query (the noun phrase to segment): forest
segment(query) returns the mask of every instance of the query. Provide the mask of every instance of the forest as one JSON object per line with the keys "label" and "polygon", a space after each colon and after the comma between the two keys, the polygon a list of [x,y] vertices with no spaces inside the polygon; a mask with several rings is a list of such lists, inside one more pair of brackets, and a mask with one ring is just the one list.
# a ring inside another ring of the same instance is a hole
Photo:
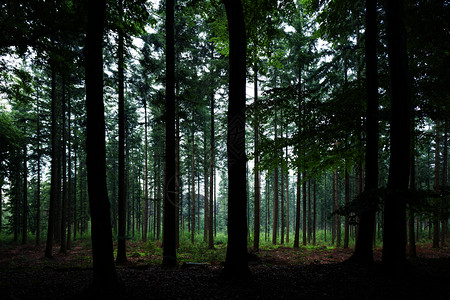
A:
{"label": "forest", "polygon": [[95,0],[3,0],[0,11],[0,292],[2,299],[78,299],[95,295],[97,299],[176,298],[256,298],[359,299],[450,298],[450,249],[449,245],[450,191],[448,176],[448,134],[450,130],[450,1],[441,0],[352,0]]}

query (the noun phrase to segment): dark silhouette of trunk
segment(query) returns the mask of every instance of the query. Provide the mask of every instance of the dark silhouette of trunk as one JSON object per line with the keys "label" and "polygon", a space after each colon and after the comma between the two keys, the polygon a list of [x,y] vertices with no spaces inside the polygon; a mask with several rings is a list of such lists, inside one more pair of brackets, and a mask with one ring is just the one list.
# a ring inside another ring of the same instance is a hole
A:
{"label": "dark silhouette of trunk", "polygon": [[[409,208],[408,223],[408,230],[409,252],[409,257],[414,258],[418,257],[417,256],[416,250],[415,235],[415,220],[414,207],[410,206]],[[409,187],[411,191],[415,191],[416,189],[416,180],[415,163],[415,159],[414,150],[413,148],[411,152],[410,163],[410,180]]]}
{"label": "dark silhouette of trunk", "polygon": [[214,94],[211,94],[210,107],[211,112],[210,115],[211,122],[210,127],[210,154],[209,175],[210,179],[209,202],[209,215],[208,222],[209,220],[208,229],[209,234],[208,239],[208,249],[214,249],[214,234],[213,230],[214,230],[213,224],[214,212],[213,213],[214,207],[214,173],[215,151],[215,140],[214,117]]}
{"label": "dark silhouette of trunk", "polygon": [[[366,0],[366,35],[365,44],[366,66],[366,87],[367,99],[366,122],[366,152],[365,161],[366,173],[364,190],[368,192],[374,192],[378,187],[378,142],[379,138],[378,127],[378,94],[377,71],[377,56],[376,52],[377,30],[376,11],[377,1],[373,0]],[[373,263],[373,245],[375,226],[374,228],[377,205],[375,196],[368,196],[365,202],[365,209],[358,215],[359,224],[358,224],[355,250],[351,258],[354,262],[367,263]],[[362,191],[363,166],[361,165],[358,171],[358,194]]]}
{"label": "dark silhouette of trunk", "polygon": [[66,233],[67,223],[66,216],[67,218],[67,203],[68,199],[67,186],[67,161],[66,146],[67,142],[66,137],[66,96],[65,89],[66,85],[65,83],[65,79],[63,76],[62,91],[62,183],[62,195],[61,218],[61,230],[60,249],[60,253],[66,253],[67,248],[67,243],[66,239],[67,237]]}
{"label": "dark silhouette of trunk", "polygon": [[[122,26],[119,26],[118,39],[118,132],[118,146],[119,150],[118,157],[118,237],[116,262],[120,264],[127,262],[126,251],[126,213],[127,201],[125,185],[125,114],[124,83],[124,35]],[[123,0],[119,0],[119,22],[123,25]]]}
{"label": "dark silhouette of trunk", "polygon": [[327,195],[327,175],[325,172],[324,177],[324,194],[323,198],[324,204],[324,227],[324,240],[326,243],[327,239],[327,222],[326,220],[328,217]]}
{"label": "dark silhouette of trunk", "polygon": [[192,141],[191,162],[191,243],[194,244],[195,242],[195,190],[195,168],[194,161],[195,147],[194,140],[195,136],[194,133],[194,129],[192,128]]}
{"label": "dark silhouette of trunk", "polygon": [[[440,121],[436,121],[436,130],[435,149],[435,153],[434,176],[434,183],[433,187],[435,195],[440,195]],[[440,224],[439,212],[440,208],[440,199],[436,198],[435,203],[435,208],[433,220],[433,235],[432,248],[439,248],[440,234],[439,236]]]}
{"label": "dark silhouette of trunk", "polygon": [[301,204],[301,185],[300,168],[298,168],[297,171],[297,181],[296,186],[297,190],[296,195],[296,216],[295,223],[294,244],[293,248],[299,248],[300,227],[300,216],[301,212],[300,208]]}
{"label": "dark silhouette of trunk", "polygon": [[22,244],[26,244],[27,242],[27,232],[28,206],[28,182],[27,178],[28,174],[27,165],[27,144],[25,144],[23,151],[23,193],[22,214]]}
{"label": "dark silhouette of trunk", "polygon": [[77,194],[78,188],[77,183],[78,173],[77,162],[78,164],[77,155],[77,149],[74,149],[74,176],[73,191],[74,189],[73,198],[73,241],[76,241],[77,237],[78,227],[78,222],[79,220],[77,214],[78,213],[77,206],[78,205],[77,200]]}
{"label": "dark silhouette of trunk", "polygon": [[176,172],[175,167],[175,71],[174,38],[174,0],[166,0],[166,21],[165,25],[166,35],[166,90],[165,119],[166,125],[165,136],[165,170],[166,174],[165,179],[164,207],[163,230],[163,265],[169,267],[177,265],[176,252],[176,218],[175,191],[175,178]]}
{"label": "dark silhouette of trunk", "polygon": [[[282,164],[281,167],[281,181],[281,191],[280,196],[281,194],[280,205],[281,203],[280,210],[280,223],[281,227],[280,238],[280,244],[284,244],[284,240],[285,234],[284,229],[285,231],[285,220],[284,213],[285,215],[284,198],[284,170]],[[283,128],[281,125],[281,137],[283,140]],[[282,151],[281,158],[283,164],[283,153]],[[281,112],[281,119],[283,119],[283,115]]]}
{"label": "dark silhouette of trunk", "polygon": [[406,36],[404,27],[403,6],[403,1],[386,1],[386,15],[388,54],[390,76],[391,108],[390,141],[390,155],[389,174],[387,186],[388,192],[384,202],[384,220],[382,261],[386,267],[391,269],[404,266],[406,259],[406,199],[405,192],[408,188],[409,178],[410,136],[410,100],[408,76],[408,62],[406,46]]}
{"label": "dark silhouette of trunk", "polygon": [[67,175],[68,173],[67,202],[67,238],[66,249],[69,250],[71,249],[71,238],[72,230],[71,232],[72,218],[72,210],[71,206],[72,198],[72,176],[71,163],[72,165],[71,156],[71,121],[70,123],[71,115],[71,106],[70,93],[68,99],[68,120],[67,127],[68,125],[67,133],[68,131],[67,137],[68,157],[68,161],[67,165],[68,169]]}
{"label": "dark silhouette of trunk", "polygon": [[[176,105],[175,106],[175,115],[176,113],[175,120],[175,195],[176,217],[175,215],[176,222],[175,226],[176,234],[176,247],[178,250],[180,243],[180,216],[183,217],[183,213],[182,208],[183,207],[181,197],[182,197],[181,192],[182,190],[180,184],[180,130],[179,105],[178,98],[179,97],[175,96]],[[184,229],[182,235],[184,236]]]}
{"label": "dark silhouette of trunk", "polygon": [[[272,244],[276,244],[277,243],[278,223],[278,218],[279,210],[278,208],[279,204],[278,193],[279,195],[278,186],[278,163],[275,167],[274,172],[274,188],[273,209],[273,218],[272,239]],[[277,109],[275,105],[275,124],[274,133],[275,137],[274,142],[276,146],[277,144]]]}
{"label": "dark silhouette of trunk", "polygon": [[247,182],[246,173],[245,134],[245,103],[246,97],[245,93],[246,85],[246,35],[243,11],[241,1],[231,0],[224,0],[226,10],[228,25],[230,45],[229,58],[229,94],[227,140],[228,172],[228,243],[225,264],[223,272],[223,277],[232,279],[248,278],[250,272],[248,267],[247,254],[247,226],[246,209],[247,205],[246,182]]}
{"label": "dark silhouette of trunk", "polygon": [[102,54],[103,28],[106,5],[106,0],[88,2],[88,22],[86,38],[85,55],[86,95],[87,128],[86,147],[86,155],[88,179],[88,189],[91,218],[91,230],[93,265],[93,287],[104,292],[109,292],[117,286],[117,276],[114,263],[110,210],[110,204],[107,193],[106,172],[105,129],[105,123],[103,97],[103,59]]}
{"label": "dark silhouette of trunk", "polygon": [[254,104],[255,108],[254,139],[254,143],[255,159],[254,164],[255,168],[254,173],[254,242],[253,247],[255,252],[259,250],[260,236],[260,207],[261,203],[260,180],[260,171],[258,170],[259,164],[259,156],[258,152],[259,142],[259,131],[258,108],[258,71],[255,66],[254,75]]}
{"label": "dark silhouette of trunk", "polygon": [[207,144],[207,140],[206,133],[207,135],[206,121],[205,124],[203,137],[204,159],[203,163],[204,165],[204,198],[204,219],[203,226],[204,228],[203,233],[203,237],[204,243],[207,243],[208,235],[208,225],[209,211],[208,213],[209,205],[208,180],[208,157]]}
{"label": "dark silhouette of trunk", "polygon": [[56,78],[55,71],[53,66],[51,66],[51,111],[52,109],[51,121],[51,180],[49,208],[48,219],[47,234],[45,254],[45,258],[52,258],[52,251],[53,245],[54,231],[56,212],[56,204],[57,194],[60,192],[56,189],[58,188],[57,182],[58,154],[57,144],[58,146],[57,137],[57,121],[56,112],[57,108],[56,99]]}
{"label": "dark silhouette of trunk", "polygon": [[[349,247],[349,232],[350,228],[349,221],[349,216],[347,213],[344,218],[344,243],[343,248],[346,249]],[[350,182],[349,173],[346,167],[345,174],[345,179],[344,183],[345,189],[345,200],[344,198],[345,205],[348,205],[350,201]]]}
{"label": "dark silhouette of trunk", "polygon": [[303,235],[303,245],[307,245],[307,189],[306,172],[303,172],[302,176],[303,182],[302,187],[303,213],[302,211],[303,217],[302,223]]}
{"label": "dark silhouette of trunk", "polygon": [[149,197],[148,192],[148,132],[147,125],[148,127],[147,112],[147,107],[146,100],[144,100],[144,132],[145,138],[144,136],[145,141],[144,152],[145,152],[144,157],[144,190],[143,213],[143,219],[141,223],[142,225],[142,241],[145,242],[147,241],[148,216]]}
{"label": "dark silhouette of trunk", "polygon": [[[37,159],[36,157],[37,163],[37,171],[36,204],[36,242],[35,240],[36,245],[40,245],[41,233],[40,227],[41,225],[41,185],[41,156],[40,143],[41,139],[40,122],[40,105],[38,97],[37,99],[36,107],[37,109],[37,132],[36,145]],[[1,230],[1,200],[2,202],[1,195],[2,179],[0,179],[0,232]]]}
{"label": "dark silhouette of trunk", "polygon": [[311,244],[312,227],[311,208],[311,179],[308,179],[307,186],[307,232],[308,244]]}
{"label": "dark silhouette of trunk", "polygon": [[[290,241],[290,214],[289,195],[289,169],[286,174],[286,243],[289,243]],[[286,146],[286,157],[288,157],[288,149]],[[287,132],[288,128],[286,126],[286,138],[287,136]]]}
{"label": "dark silhouette of trunk", "polygon": [[[447,188],[448,175],[448,134],[446,130],[444,133],[444,139],[443,160],[443,168],[442,166],[443,171],[442,182],[441,186],[445,188]],[[448,218],[444,217],[442,221],[441,240],[441,245],[442,247],[446,246],[446,240],[448,224]],[[442,203],[444,210],[445,208],[445,199],[442,199]]]}
{"label": "dark silhouette of trunk", "polygon": [[[335,220],[336,240],[336,246],[339,247],[341,246],[341,221],[340,216],[339,214],[335,214]],[[335,170],[334,173],[334,210],[337,210],[339,207],[338,186],[338,177],[337,170]]]}
{"label": "dark silhouette of trunk", "polygon": [[317,206],[316,187],[316,180],[314,180],[313,183],[313,214],[312,231],[312,235],[313,243],[312,241],[313,246],[316,245],[316,230],[317,218],[317,214],[316,210]]}
{"label": "dark silhouette of trunk", "polygon": [[3,220],[3,212],[2,214],[3,206],[3,199],[2,195],[3,190],[2,190],[4,182],[3,174],[2,176],[0,173],[0,232],[2,232]]}

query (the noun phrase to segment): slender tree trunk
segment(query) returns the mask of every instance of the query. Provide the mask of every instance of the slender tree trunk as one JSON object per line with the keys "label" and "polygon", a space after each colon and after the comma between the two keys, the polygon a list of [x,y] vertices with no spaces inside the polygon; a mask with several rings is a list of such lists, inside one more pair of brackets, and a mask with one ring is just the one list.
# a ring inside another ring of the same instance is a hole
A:
{"label": "slender tree trunk", "polygon": [[[447,188],[448,174],[448,133],[446,129],[444,132],[444,139],[443,160],[443,168],[442,166],[443,172],[442,181],[441,185],[443,188]],[[444,217],[442,221],[441,240],[441,245],[442,247],[446,246],[446,239],[448,224],[448,218]],[[443,209],[447,209],[445,208],[446,206],[445,199],[442,199],[442,203]]]}
{"label": "slender tree trunk", "polygon": [[[40,122],[40,105],[38,97],[36,102],[37,112],[37,138],[36,145],[37,159],[36,157],[37,163],[37,185],[36,190],[37,188],[36,195],[36,245],[39,245],[41,241],[41,183],[41,156],[40,143],[41,139]],[[0,233],[1,231],[1,200],[2,202],[1,195],[1,188],[3,183],[2,180],[4,179],[0,179]]]}
{"label": "slender tree trunk", "polygon": [[229,58],[229,94],[227,140],[228,172],[228,241],[225,265],[223,272],[224,277],[229,279],[248,278],[250,272],[248,267],[247,254],[247,224],[246,211],[247,201],[246,188],[247,184],[246,171],[245,136],[245,104],[246,72],[246,34],[243,10],[241,1],[231,0],[224,0],[228,23],[230,45]]}
{"label": "slender tree trunk", "polygon": [[[290,213],[289,194],[289,168],[286,173],[286,243],[289,243],[290,241]],[[286,158],[288,155],[288,150],[286,146]],[[287,136],[287,127],[286,129],[286,138]]]}
{"label": "slender tree trunk", "polygon": [[302,176],[303,180],[302,190],[303,206],[303,225],[302,223],[303,231],[303,245],[306,246],[307,244],[307,189],[306,172],[303,172]]}
{"label": "slender tree trunk", "polygon": [[296,194],[296,212],[295,227],[294,244],[294,248],[299,248],[300,227],[300,218],[301,210],[300,212],[301,202],[301,183],[300,168],[298,168],[297,171],[297,178],[296,189],[297,187]]}
{"label": "slender tree trunk", "polygon": [[260,197],[261,192],[260,182],[259,159],[259,155],[258,151],[259,143],[259,131],[258,108],[258,74],[257,69],[255,66],[254,75],[254,103],[255,107],[254,140],[255,161],[254,162],[255,169],[254,170],[254,243],[253,247],[255,251],[259,251],[260,233],[260,206],[261,202]]}
{"label": "slender tree trunk", "polygon": [[307,196],[307,232],[308,244],[311,244],[312,226],[312,220],[311,215],[312,211],[311,206],[311,179],[308,179],[307,186],[307,191],[308,189]]}
{"label": "slender tree trunk", "polygon": [[[273,209],[273,218],[272,239],[272,244],[276,244],[277,243],[278,223],[278,218],[279,210],[278,208],[279,204],[278,193],[279,195],[278,186],[278,164],[276,164],[274,171],[274,188]],[[277,127],[277,110],[275,106],[275,129],[274,127],[275,133],[274,131],[275,138],[274,142],[276,146],[277,144],[277,132],[278,134]]]}
{"label": "slender tree trunk", "polygon": [[209,214],[208,210],[209,206],[208,179],[208,156],[207,145],[207,141],[206,132],[207,134],[206,121],[205,123],[204,132],[203,136],[204,156],[204,163],[203,161],[204,167],[204,212],[203,233],[203,239],[204,243],[207,243],[208,235],[208,222]]}
{"label": "slender tree trunk", "polygon": [[66,96],[65,89],[66,85],[65,78],[63,78],[62,89],[62,144],[63,142],[62,149],[62,180],[63,184],[62,189],[63,190],[62,197],[61,222],[61,230],[60,249],[60,253],[66,253],[67,248],[67,243],[66,239],[67,237],[66,233],[67,223],[66,216],[67,218],[67,203],[68,199],[67,186],[67,159],[66,146],[67,142],[66,137]]}
{"label": "slender tree trunk", "polygon": [[317,206],[316,187],[316,180],[314,180],[313,183],[313,219],[312,228],[313,241],[312,243],[314,247],[316,244],[316,234],[317,214],[316,210]]}
{"label": "slender tree trunk", "polygon": [[72,210],[71,206],[72,198],[72,186],[71,153],[71,121],[70,123],[71,115],[71,104],[70,93],[68,99],[68,130],[67,128],[68,135],[67,139],[68,151],[68,162],[67,164],[68,168],[67,172],[68,176],[67,201],[67,238],[66,249],[71,250],[71,238],[72,230],[71,232],[72,218]]}
{"label": "slender tree trunk", "polygon": [[[336,214],[335,216],[336,220],[335,229],[336,227],[336,246],[339,247],[341,246],[341,220],[340,215]],[[334,176],[334,186],[335,191],[334,204],[334,208],[336,211],[339,207],[338,185],[338,177],[337,172],[335,169]]]}
{"label": "slender tree trunk", "polygon": [[174,0],[166,0],[166,21],[165,25],[166,37],[166,101],[165,108],[166,123],[165,164],[165,181],[164,208],[163,243],[164,247],[163,252],[163,265],[169,267],[177,265],[176,250],[176,221],[175,190],[175,177],[176,173],[175,158],[175,67],[174,14]]}
{"label": "slender tree trunk", "polygon": [[386,267],[391,269],[399,267],[403,267],[406,262],[406,201],[405,196],[401,194],[408,188],[409,179],[410,137],[410,101],[408,71],[408,62],[406,46],[406,37],[404,25],[403,5],[403,1],[386,1],[386,15],[388,55],[390,75],[391,95],[390,154],[389,176],[387,187],[389,192],[384,202],[384,212],[383,245],[382,261]]}
{"label": "slender tree trunk", "polygon": [[[366,122],[366,151],[365,162],[366,168],[365,191],[373,193],[378,189],[378,134],[378,92],[377,69],[377,56],[376,52],[377,30],[377,13],[376,11],[377,1],[373,0],[366,0],[366,36],[365,43],[366,65],[366,85],[367,99]],[[351,260],[363,263],[373,263],[373,242],[375,235],[375,221],[377,205],[376,196],[373,196],[368,196],[366,200],[366,209],[358,216],[359,224],[357,228],[355,250]],[[363,167],[361,164],[358,174],[358,195],[363,191]]]}
{"label": "slender tree trunk", "polygon": [[324,177],[324,197],[323,195],[324,203],[324,212],[325,216],[324,221],[324,240],[326,243],[327,239],[327,223],[326,219],[328,218],[327,213],[328,215],[327,196],[327,175],[325,172]]}
{"label": "slender tree trunk", "polygon": [[212,92],[210,106],[211,111],[210,116],[211,120],[210,129],[210,162],[209,166],[210,186],[211,186],[209,192],[210,192],[209,199],[209,217],[208,232],[209,232],[208,247],[210,249],[214,249],[214,244],[213,240],[214,238],[214,234],[213,230],[214,230],[213,224],[214,212],[213,213],[214,207],[214,176],[215,152],[215,140],[214,117],[214,95]]}
{"label": "slender tree trunk", "polygon": [[[408,228],[409,252],[409,257],[414,258],[418,257],[417,256],[416,250],[415,235],[414,230],[415,224],[414,209],[411,205],[409,208]],[[415,176],[416,178],[415,167],[415,157],[414,150],[413,148],[411,152],[410,165],[410,180],[409,187],[411,191],[415,191],[416,189]]]}
{"label": "slender tree trunk", "polygon": [[88,22],[86,38],[85,58],[86,86],[87,133],[86,144],[87,156],[88,186],[89,200],[92,224],[91,229],[93,264],[93,286],[108,293],[117,286],[117,276],[114,264],[110,211],[110,204],[108,199],[106,178],[105,126],[103,96],[103,59],[102,55],[103,27],[106,5],[106,0],[88,2]]}
{"label": "slender tree trunk", "polygon": [[145,137],[144,156],[144,191],[143,212],[142,231],[142,241],[145,242],[147,241],[148,215],[148,208],[149,204],[148,193],[148,132],[147,125],[148,127],[147,114],[147,107],[146,100],[144,100],[144,133]]}
{"label": "slender tree trunk", "polygon": [[195,190],[195,167],[194,163],[195,145],[194,140],[195,136],[194,133],[194,129],[192,129],[192,137],[191,166],[191,243],[194,244],[195,242]]}
{"label": "slender tree trunk", "polygon": [[[180,216],[183,216],[181,196],[182,198],[182,192],[180,184],[181,184],[180,179],[180,125],[179,108],[179,104],[177,96],[175,96],[176,105],[175,106],[175,112],[176,116],[175,123],[175,199],[176,213],[175,217],[176,221],[175,233],[176,237],[176,249],[180,248]],[[184,236],[184,229],[183,231],[183,238]]]}
{"label": "slender tree trunk", "polygon": [[27,227],[28,211],[28,181],[27,179],[28,175],[27,158],[28,160],[27,153],[27,144],[25,144],[23,151],[24,156],[23,157],[23,190],[22,221],[22,244],[26,244],[27,242],[27,231],[28,225]]}
{"label": "slender tree trunk", "polygon": [[[436,196],[440,194],[440,133],[440,121],[436,121],[436,129],[435,152],[434,176],[434,192]],[[432,248],[439,248],[440,234],[439,236],[440,224],[439,212],[440,210],[440,202],[438,198],[434,201],[435,207],[433,222],[433,241]]]}
{"label": "slender tree trunk", "polygon": [[[116,262],[120,264],[127,262],[126,251],[126,214],[127,200],[125,186],[125,110],[124,87],[124,69],[125,65],[124,60],[124,35],[122,26],[119,25],[118,34],[118,111],[118,129],[119,133],[118,142],[118,201],[118,237]],[[119,21],[121,25],[123,25],[123,0],[119,0]]]}
{"label": "slender tree trunk", "polygon": [[57,170],[58,164],[57,162],[58,158],[57,151],[58,153],[57,144],[57,122],[56,113],[57,107],[56,100],[56,78],[55,71],[53,66],[51,66],[51,109],[52,111],[51,120],[51,176],[50,199],[48,216],[47,237],[46,241],[45,258],[52,258],[53,254],[52,253],[54,233],[55,220],[56,212],[56,203],[57,195],[59,192],[57,189]]}
{"label": "slender tree trunk", "polygon": [[[345,187],[345,197],[344,202],[345,200],[345,205],[348,205],[350,201],[350,182],[349,173],[346,167],[345,174],[345,179],[344,183]],[[350,215],[346,214],[344,220],[344,243],[343,248],[346,249],[349,247],[349,225],[349,216]]]}

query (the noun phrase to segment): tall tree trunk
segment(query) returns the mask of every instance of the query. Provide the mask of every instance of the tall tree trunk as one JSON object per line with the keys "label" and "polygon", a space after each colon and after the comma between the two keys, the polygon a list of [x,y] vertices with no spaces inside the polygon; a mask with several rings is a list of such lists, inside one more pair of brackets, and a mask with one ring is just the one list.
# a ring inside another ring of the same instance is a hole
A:
{"label": "tall tree trunk", "polygon": [[[37,163],[37,174],[36,209],[36,245],[39,245],[41,241],[41,183],[41,155],[40,144],[41,140],[40,121],[40,105],[38,95],[37,98],[36,109],[37,107],[37,132],[36,145],[37,159],[36,157]],[[0,179],[0,233],[1,231],[1,195],[2,179]]]}
{"label": "tall tree trunk", "polygon": [[[182,218],[183,214],[182,207],[183,207],[181,199],[182,193],[180,178],[180,128],[179,105],[178,98],[179,97],[175,96],[176,105],[175,106],[175,115],[176,113],[175,122],[175,199],[176,213],[175,217],[176,221],[175,233],[176,237],[176,249],[178,249],[180,245],[180,215]],[[184,236],[184,229],[183,231],[183,238]]]}
{"label": "tall tree trunk", "polygon": [[308,244],[311,244],[312,227],[312,223],[311,212],[312,214],[311,205],[311,179],[308,179],[307,186],[308,193],[307,191],[307,232]]}
{"label": "tall tree trunk", "polygon": [[210,129],[210,155],[209,174],[210,178],[209,211],[209,215],[208,222],[209,220],[208,229],[209,234],[208,243],[208,249],[214,249],[214,241],[213,243],[214,235],[214,231],[213,233],[214,228],[213,224],[214,212],[213,213],[214,207],[214,175],[215,153],[215,139],[214,116],[214,109],[215,105],[214,100],[214,93],[212,93],[210,103],[210,111],[211,109],[210,116],[211,120]]}
{"label": "tall tree trunk", "polygon": [[57,189],[57,170],[58,166],[57,159],[58,161],[57,136],[57,118],[56,113],[57,109],[56,88],[56,76],[54,66],[51,65],[51,112],[52,110],[51,120],[51,179],[50,196],[48,218],[47,234],[45,254],[45,258],[52,258],[53,254],[52,253],[54,233],[55,220],[56,214],[56,203],[57,195],[59,192]]}
{"label": "tall tree trunk", "polygon": [[441,136],[440,129],[440,123],[439,119],[436,123],[436,129],[435,152],[434,176],[434,192],[436,196],[436,200],[434,201],[435,207],[434,215],[433,220],[433,237],[432,248],[439,248],[440,234],[439,236],[440,224],[439,212],[440,210],[440,200],[437,198],[440,193],[440,134]]}
{"label": "tall tree trunk", "polygon": [[[379,138],[378,127],[378,92],[377,69],[377,56],[376,52],[377,30],[377,15],[376,11],[377,1],[373,0],[366,0],[366,36],[365,43],[366,65],[366,87],[367,99],[366,122],[366,153],[365,160],[366,174],[364,190],[370,193],[374,193],[378,187],[378,142]],[[377,206],[376,195],[366,197],[366,208],[358,217],[359,222],[354,253],[351,259],[362,263],[373,263],[373,245],[375,226],[374,228]],[[363,188],[362,174],[364,168],[361,164],[358,174],[358,194],[362,192]]]}
{"label": "tall tree trunk", "polygon": [[255,66],[254,75],[254,102],[255,110],[254,133],[254,148],[255,154],[254,167],[255,165],[254,174],[254,243],[253,247],[255,251],[259,251],[260,233],[260,215],[261,195],[260,188],[261,190],[260,181],[259,160],[258,146],[259,148],[259,136],[258,103],[258,71]]}
{"label": "tall tree trunk", "polygon": [[[415,225],[415,222],[414,209],[411,204],[409,208],[408,223],[408,233],[409,239],[408,237],[409,245],[409,257],[414,258],[418,257],[417,256],[416,250],[415,235],[414,229]],[[415,167],[415,157],[414,150],[413,148],[411,152],[410,165],[410,180],[409,187],[411,191],[415,191],[416,189],[416,184],[415,180],[416,176]]]}
{"label": "tall tree trunk", "polygon": [[145,138],[144,136],[145,141],[144,152],[144,191],[143,208],[143,212],[142,231],[142,241],[145,242],[147,241],[148,215],[149,198],[148,191],[148,131],[147,126],[148,128],[147,111],[147,104],[145,99],[144,101],[144,132]]}
{"label": "tall tree trunk", "polygon": [[[444,132],[444,139],[443,160],[443,168],[442,166],[443,172],[442,181],[441,185],[443,188],[447,188],[448,180],[448,133],[446,129]],[[444,217],[442,221],[441,240],[441,245],[442,247],[446,246],[446,239],[448,224],[448,218]],[[446,207],[445,199],[442,199],[443,210],[447,208]]]}
{"label": "tall tree trunk", "polygon": [[208,210],[209,206],[208,179],[208,154],[209,154],[207,150],[207,130],[206,121],[205,124],[203,137],[204,155],[204,163],[203,161],[204,167],[204,219],[203,226],[204,228],[203,233],[203,237],[204,243],[207,243],[208,235],[208,222],[209,214]]}
{"label": "tall tree trunk", "polygon": [[102,55],[103,27],[106,5],[106,0],[88,2],[88,22],[86,38],[85,57],[86,89],[87,133],[86,144],[87,156],[88,188],[91,217],[91,231],[93,262],[93,286],[105,292],[109,292],[117,286],[117,276],[114,263],[110,211],[110,203],[108,199],[106,177],[105,124],[103,97],[103,59]]}
{"label": "tall tree trunk", "polygon": [[411,109],[408,76],[408,62],[406,46],[406,36],[404,26],[403,1],[386,1],[386,14],[388,55],[390,75],[391,97],[390,151],[389,177],[387,187],[389,192],[384,202],[384,226],[382,262],[389,268],[403,267],[406,261],[406,213],[405,209],[406,205],[406,200],[403,194],[408,189],[409,177],[410,137],[410,113]]}
{"label": "tall tree trunk", "polygon": [[[284,213],[285,215],[284,200],[284,177],[283,158],[283,153],[281,156],[282,163],[281,168],[281,197],[280,201],[281,205],[280,210],[280,221],[281,225],[280,240],[280,244],[284,244],[285,230],[285,220]],[[283,128],[281,125],[281,138],[283,138]],[[281,112],[281,119],[283,119],[283,115]]]}
{"label": "tall tree trunk", "polygon": [[71,164],[72,166],[71,159],[71,121],[70,123],[71,115],[71,104],[70,93],[68,96],[68,124],[67,135],[68,135],[67,139],[68,151],[68,162],[67,164],[68,168],[67,172],[68,176],[67,201],[67,238],[66,249],[71,250],[71,238],[72,230],[71,232],[72,218],[72,210],[71,206],[72,198],[72,175]]}
{"label": "tall tree trunk", "polygon": [[325,216],[324,221],[324,240],[326,243],[327,239],[327,221],[326,221],[328,217],[327,215],[328,211],[327,200],[327,175],[325,172],[324,177],[324,197],[323,195],[324,203],[324,212]]}
{"label": "tall tree trunk", "polygon": [[247,160],[245,152],[245,125],[246,51],[246,32],[242,5],[241,1],[231,0],[224,0],[227,17],[229,33],[230,48],[229,55],[229,94],[227,140],[228,172],[228,243],[224,270],[223,275],[228,278],[248,278],[250,272],[248,267],[247,256],[247,227],[246,208],[247,204],[246,185],[246,162]]}
{"label": "tall tree trunk", "polygon": [[303,181],[302,188],[303,208],[303,213],[302,211],[303,217],[303,222],[302,226],[303,232],[303,245],[307,246],[307,189],[306,172],[303,172],[302,177]]}
{"label": "tall tree trunk", "polygon": [[[290,241],[290,213],[289,194],[289,168],[286,173],[286,243],[289,243]],[[288,157],[288,149],[286,146],[286,157]],[[287,126],[286,128],[286,138],[287,136]]]}
{"label": "tall tree trunk", "polygon": [[313,241],[312,243],[314,247],[316,244],[316,235],[317,211],[316,209],[317,207],[316,187],[316,180],[314,180],[313,183],[313,214],[312,231]]}
{"label": "tall tree trunk", "polygon": [[191,162],[191,243],[194,244],[195,242],[195,191],[195,167],[194,163],[195,145],[194,140],[195,138],[194,129],[192,129],[192,141]]}
{"label": "tall tree trunk", "polygon": [[28,181],[27,179],[28,175],[27,158],[28,160],[27,153],[27,144],[25,144],[23,151],[23,189],[22,222],[22,244],[26,244],[27,242],[27,231],[28,225],[27,227],[28,211]]}
{"label": "tall tree trunk", "polygon": [[[273,218],[272,239],[272,244],[276,244],[277,243],[278,223],[278,216],[279,212],[278,208],[279,204],[278,193],[279,195],[278,186],[278,164],[276,164],[274,171],[274,188],[273,209]],[[275,137],[274,142],[276,146],[277,144],[277,133],[278,135],[277,126],[277,109],[275,105],[275,122],[274,135]],[[277,157],[274,159],[278,159]]]}
{"label": "tall tree trunk", "polygon": [[[335,218],[336,222],[335,226],[336,232],[336,246],[339,247],[341,246],[341,219],[339,214],[335,214]],[[334,198],[334,208],[336,211],[339,207],[338,185],[338,179],[337,170],[335,170],[334,173],[334,189],[335,193]]]}
{"label": "tall tree trunk", "polygon": [[67,219],[66,221],[67,213],[67,203],[68,199],[67,186],[67,161],[66,146],[67,142],[66,137],[66,97],[65,88],[66,86],[65,77],[63,77],[62,88],[62,149],[62,180],[63,184],[62,189],[63,190],[62,197],[61,222],[61,232],[60,249],[60,253],[66,253],[67,247],[66,249],[67,243],[66,239],[67,237],[66,233],[67,223]]}
{"label": "tall tree trunk", "polygon": [[[350,228],[349,221],[349,216],[350,215],[346,214],[344,220],[344,243],[343,248],[346,249],[349,247],[349,238],[350,234],[349,233]],[[346,167],[345,172],[345,179],[344,183],[345,187],[345,200],[344,198],[345,205],[348,205],[350,201],[350,181],[348,169]]]}
{"label": "tall tree trunk", "polygon": [[174,0],[166,0],[166,21],[165,25],[166,37],[166,100],[165,109],[166,123],[165,164],[165,181],[164,208],[163,242],[164,246],[163,253],[163,265],[169,267],[177,265],[176,254],[176,221],[175,190],[175,178],[176,172],[175,167],[175,58],[174,53],[175,49],[174,38]]}
{"label": "tall tree trunk", "polygon": [[116,262],[120,264],[127,262],[126,251],[126,214],[127,200],[125,186],[125,110],[124,87],[124,69],[125,65],[124,60],[124,44],[123,21],[123,0],[119,0],[119,21],[121,25],[118,30],[118,111],[118,152],[119,150],[118,157],[118,237]]}
{"label": "tall tree trunk", "polygon": [[300,228],[300,219],[301,209],[300,211],[301,203],[301,185],[300,168],[298,168],[297,171],[296,195],[296,213],[295,223],[294,244],[293,248],[299,248]]}

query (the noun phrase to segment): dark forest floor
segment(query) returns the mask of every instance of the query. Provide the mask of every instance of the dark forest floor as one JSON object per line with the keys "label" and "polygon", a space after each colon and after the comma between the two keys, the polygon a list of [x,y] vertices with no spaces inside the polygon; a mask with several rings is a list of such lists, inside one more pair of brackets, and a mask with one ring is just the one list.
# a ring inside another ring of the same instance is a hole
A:
{"label": "dark forest floor", "polygon": [[[142,243],[135,243],[128,246],[129,263],[117,268],[123,286],[107,299],[281,299],[446,299],[450,299],[450,248],[432,249],[429,244],[418,247],[418,258],[409,260],[409,264],[401,274],[386,274],[380,265],[381,249],[375,249],[376,263],[369,267],[357,266],[343,262],[352,254],[352,249],[331,249],[324,246],[320,247],[295,249],[281,247],[256,253],[258,260],[250,263],[252,279],[245,283],[224,282],[219,277],[222,268],[218,259],[220,255],[215,256],[204,265],[166,269],[159,266],[161,258],[157,251],[147,251]],[[56,254],[52,260],[43,258],[44,246],[24,246],[14,245],[0,246],[0,299],[91,299],[87,289],[92,279],[90,251],[86,243],[79,242],[66,254]],[[195,257],[184,257],[185,262],[191,259],[195,262]],[[215,252],[225,252],[220,249]]]}

